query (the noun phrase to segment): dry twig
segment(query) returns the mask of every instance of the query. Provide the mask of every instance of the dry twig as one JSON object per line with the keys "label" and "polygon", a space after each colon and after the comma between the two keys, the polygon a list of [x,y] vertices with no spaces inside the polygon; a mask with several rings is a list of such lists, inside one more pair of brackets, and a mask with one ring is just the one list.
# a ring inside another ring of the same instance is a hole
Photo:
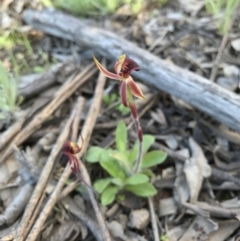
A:
{"label": "dry twig", "polygon": [[72,115],[69,119],[59,137],[55,145],[52,150],[50,155],[42,171],[38,182],[36,186],[32,196],[27,206],[20,225],[17,231],[16,237],[16,241],[23,241],[25,238],[30,228],[31,228],[29,224],[31,217],[32,214],[41,197],[42,196],[52,171],[57,157],[69,135],[71,124],[73,120],[74,115]]}
{"label": "dry twig", "polygon": [[150,210],[151,220],[153,233],[154,237],[154,241],[159,241],[159,233],[158,229],[157,224],[155,213],[153,201],[152,197],[148,197],[148,202]]}
{"label": "dry twig", "polygon": [[73,94],[75,90],[79,88],[82,85],[95,73],[97,69],[95,67],[94,69],[94,64],[90,64],[80,73],[72,79],[71,77],[59,90],[56,94],[54,98],[34,119],[24,128],[22,130],[13,140],[9,145],[8,147],[0,159],[0,164],[12,153],[14,145],[18,146],[20,144],[24,141],[42,125],[63,102]]}
{"label": "dry twig", "polygon": [[104,219],[101,213],[97,202],[94,195],[93,191],[91,187],[91,183],[90,178],[86,169],[82,162],[80,160],[81,155],[83,155],[87,148],[90,140],[90,138],[96,122],[101,107],[101,103],[106,77],[102,74],[100,73],[97,81],[97,85],[95,91],[93,101],[89,111],[85,122],[83,127],[82,132],[78,139],[79,143],[83,137],[84,141],[84,144],[82,148],[82,151],[76,156],[78,157],[80,161],[79,162],[80,170],[82,179],[87,183],[86,188],[94,210],[98,223],[100,227],[103,238],[104,241],[109,241],[111,240],[110,235],[108,230]]}
{"label": "dry twig", "polygon": [[[49,215],[57,200],[63,187],[71,173],[71,169],[68,164],[67,164],[61,177],[57,185],[51,195],[49,199],[41,213],[39,217],[35,223],[33,227],[26,240],[29,241],[35,241],[42,228],[43,225]],[[76,117],[76,115],[80,115],[84,106],[85,100],[84,98],[80,97],[75,105],[70,118],[71,123]]]}
{"label": "dry twig", "polygon": [[121,38],[118,35],[102,29],[93,27],[80,20],[59,12],[46,10],[39,12],[28,10],[24,12],[23,17],[26,22],[36,28],[43,31],[75,42],[81,46],[88,46],[105,57],[113,60],[122,53],[126,53],[141,66],[141,71],[132,74],[138,77],[147,84],[164,91],[181,99],[202,111],[236,131],[240,131],[240,97],[216,84],[196,74],[162,60],[147,51],[140,48],[131,42]]}

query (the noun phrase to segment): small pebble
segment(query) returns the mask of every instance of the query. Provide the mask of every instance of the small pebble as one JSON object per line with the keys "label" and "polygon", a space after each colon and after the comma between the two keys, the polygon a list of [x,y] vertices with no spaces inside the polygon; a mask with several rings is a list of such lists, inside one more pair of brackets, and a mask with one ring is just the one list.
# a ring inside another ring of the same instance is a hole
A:
{"label": "small pebble", "polygon": [[147,209],[138,209],[140,210],[135,210],[130,213],[129,219],[128,226],[140,230],[144,229],[149,223],[150,219],[150,215]]}

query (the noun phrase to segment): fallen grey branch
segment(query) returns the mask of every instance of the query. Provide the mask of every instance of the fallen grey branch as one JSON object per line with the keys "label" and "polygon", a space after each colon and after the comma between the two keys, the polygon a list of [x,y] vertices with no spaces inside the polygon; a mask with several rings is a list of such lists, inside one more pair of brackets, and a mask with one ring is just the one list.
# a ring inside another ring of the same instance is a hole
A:
{"label": "fallen grey branch", "polygon": [[134,44],[122,38],[115,34],[105,30],[90,26],[83,21],[63,13],[53,10],[44,10],[39,12],[31,10],[26,10],[23,15],[23,19],[29,24],[38,29],[53,35],[76,42],[78,45],[91,48],[95,52],[109,59],[114,60],[120,55],[125,53],[136,61],[141,67],[141,71],[133,74],[146,83],[160,90],[162,90],[183,100],[233,129],[240,132],[240,97],[237,95],[225,89],[198,75],[162,60],[145,50],[138,47]]}

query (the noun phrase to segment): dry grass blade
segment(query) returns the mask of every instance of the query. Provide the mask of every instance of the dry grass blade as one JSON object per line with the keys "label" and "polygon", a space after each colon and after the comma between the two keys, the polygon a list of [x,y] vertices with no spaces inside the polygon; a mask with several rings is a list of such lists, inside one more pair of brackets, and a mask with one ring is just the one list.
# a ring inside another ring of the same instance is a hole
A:
{"label": "dry grass blade", "polygon": [[149,209],[150,207],[151,220],[153,232],[154,237],[154,241],[158,241],[159,239],[159,233],[158,229],[157,224],[155,213],[154,207],[153,200],[150,196],[148,199]]}
{"label": "dry grass blade", "polygon": [[71,79],[64,84],[59,90],[56,94],[54,98],[34,119],[24,128],[22,130],[13,140],[9,145],[8,147],[0,159],[0,164],[12,153],[14,145],[18,145],[22,143],[24,141],[42,125],[62,103],[74,93],[77,88],[78,88],[86,82],[97,70],[94,66],[94,64],[90,64],[80,73],[71,80]]}

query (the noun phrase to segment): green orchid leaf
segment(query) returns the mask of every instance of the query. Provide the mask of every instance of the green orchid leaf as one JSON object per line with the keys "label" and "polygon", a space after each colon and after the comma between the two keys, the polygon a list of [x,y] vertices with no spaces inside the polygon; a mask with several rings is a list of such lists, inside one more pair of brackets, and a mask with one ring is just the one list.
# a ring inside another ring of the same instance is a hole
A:
{"label": "green orchid leaf", "polygon": [[144,183],[147,183],[149,181],[149,177],[147,175],[140,173],[138,173],[128,178],[125,183],[128,184],[132,185],[136,185]]}
{"label": "green orchid leaf", "polygon": [[120,178],[115,178],[111,179],[111,182],[117,186],[121,187],[124,186],[124,179]]}
{"label": "green orchid leaf", "polygon": [[112,177],[117,178],[125,178],[125,176],[126,176],[118,162],[119,161],[117,161],[113,159],[107,159],[109,160],[101,161],[100,160],[100,164]]}
{"label": "green orchid leaf", "polygon": [[102,205],[106,206],[107,205],[111,204],[115,199],[117,193],[119,189],[117,188],[119,187],[113,186],[108,186],[103,192],[101,196],[101,201]]}
{"label": "green orchid leaf", "polygon": [[155,176],[155,174],[149,169],[144,169],[140,172],[146,175],[150,178],[156,177]]}
{"label": "green orchid leaf", "polygon": [[157,191],[154,186],[150,183],[141,183],[143,184],[133,185],[126,185],[124,188],[125,190],[130,192],[138,196],[142,197],[146,197],[153,196],[157,194]]}
{"label": "green orchid leaf", "polygon": [[162,151],[154,150],[155,151],[148,152],[148,153],[144,155],[142,162],[142,168],[148,168],[154,166],[155,166],[164,162],[167,156],[167,154],[166,153]]}
{"label": "green orchid leaf", "polygon": [[100,179],[95,182],[94,184],[94,188],[98,193],[102,193],[105,189],[111,182],[112,178],[103,178],[105,179]]}
{"label": "green orchid leaf", "polygon": [[146,153],[153,144],[155,141],[155,137],[151,135],[143,135],[143,153]]}
{"label": "green orchid leaf", "polygon": [[89,148],[86,154],[86,161],[90,163],[95,163],[100,161],[100,159],[102,152],[106,152],[105,151],[104,149],[97,146],[93,146]]}
{"label": "green orchid leaf", "polygon": [[127,155],[126,157],[125,153],[117,151],[112,151],[111,156],[112,157],[118,161],[126,170],[126,172],[131,172],[130,166],[129,165]]}
{"label": "green orchid leaf", "polygon": [[[143,135],[143,153],[146,153],[154,142],[155,140],[154,136],[150,135]],[[128,155],[128,159],[132,164],[137,158],[139,147],[138,141],[136,141],[131,151],[129,153],[128,151],[127,157]]]}
{"label": "green orchid leaf", "polygon": [[125,123],[122,121],[120,121],[117,126],[115,138],[116,147],[118,151],[123,152],[125,152],[127,147],[127,129]]}

